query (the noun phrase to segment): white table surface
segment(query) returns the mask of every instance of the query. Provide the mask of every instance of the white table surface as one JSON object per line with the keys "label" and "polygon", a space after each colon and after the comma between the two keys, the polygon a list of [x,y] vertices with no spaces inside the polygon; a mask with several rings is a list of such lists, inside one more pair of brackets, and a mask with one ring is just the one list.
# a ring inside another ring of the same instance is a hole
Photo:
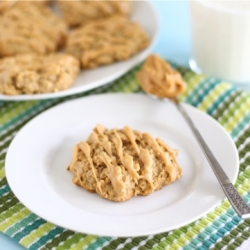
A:
{"label": "white table surface", "polygon": [[[189,9],[189,5],[188,1],[174,1],[166,0],[164,1],[152,1],[158,13],[160,22],[160,34],[158,42],[153,51],[154,52],[171,61],[181,65],[188,65],[188,61],[190,57],[191,53],[191,37]],[[19,244],[4,234],[0,233],[0,250],[24,250],[24,247]]]}

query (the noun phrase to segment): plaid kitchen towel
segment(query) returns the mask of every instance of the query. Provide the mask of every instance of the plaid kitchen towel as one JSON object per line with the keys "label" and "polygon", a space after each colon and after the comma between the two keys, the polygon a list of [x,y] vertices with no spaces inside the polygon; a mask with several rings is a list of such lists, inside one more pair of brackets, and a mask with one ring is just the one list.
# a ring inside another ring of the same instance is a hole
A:
{"label": "plaid kitchen towel", "polygon": [[[139,68],[137,67],[112,83],[88,92],[68,97],[46,100],[32,101],[0,102],[0,231],[7,235],[28,249],[32,250],[41,249],[45,250],[54,249],[62,250],[67,249],[87,249],[91,250],[100,249],[139,249],[143,250],[150,249],[180,249],[189,250],[198,249],[202,250],[209,249],[250,249],[250,219],[243,220],[235,213],[227,199],[223,200],[220,205],[207,215],[192,223],[176,230],[159,234],[132,238],[101,237],[74,232],[57,226],[38,217],[22,205],[12,192],[7,182],[5,174],[5,159],[6,153],[12,139],[22,126],[41,112],[57,104],[72,99],[96,93],[113,92],[140,92],[141,90],[135,76]],[[250,93],[240,90],[228,83],[215,78],[199,75],[185,68],[179,69],[188,85],[186,93],[182,96],[182,100],[206,112],[217,120],[230,134],[237,147],[240,159],[240,169],[238,178],[235,186],[249,205],[250,203],[250,111]]]}

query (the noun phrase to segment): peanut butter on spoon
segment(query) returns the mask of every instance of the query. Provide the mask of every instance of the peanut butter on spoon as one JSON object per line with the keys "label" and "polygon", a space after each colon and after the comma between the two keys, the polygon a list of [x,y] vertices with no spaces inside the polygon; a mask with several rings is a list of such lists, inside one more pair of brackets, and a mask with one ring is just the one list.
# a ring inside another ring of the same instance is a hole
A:
{"label": "peanut butter on spoon", "polygon": [[137,77],[143,90],[148,93],[156,96],[162,98],[169,98],[174,99],[181,94],[185,92],[186,88],[186,83],[182,79],[180,73],[172,68],[171,65],[156,55],[150,55],[147,59],[142,68],[138,73]]}

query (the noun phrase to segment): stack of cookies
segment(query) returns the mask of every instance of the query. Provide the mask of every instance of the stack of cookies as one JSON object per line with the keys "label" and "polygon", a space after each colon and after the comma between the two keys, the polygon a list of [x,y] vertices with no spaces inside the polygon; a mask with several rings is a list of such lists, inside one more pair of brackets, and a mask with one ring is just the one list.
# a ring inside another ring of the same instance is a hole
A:
{"label": "stack of cookies", "polygon": [[55,92],[67,89],[72,85],[80,72],[85,69],[94,68],[119,61],[126,60],[147,47],[150,42],[149,37],[139,24],[132,22],[129,18],[133,4],[131,1],[91,1],[84,0],[78,1],[67,1],[59,0],[55,2],[56,8],[60,10],[60,15],[52,8],[49,0],[38,0],[31,2],[16,1],[0,1],[0,93],[8,95],[31,94],[35,94]]}

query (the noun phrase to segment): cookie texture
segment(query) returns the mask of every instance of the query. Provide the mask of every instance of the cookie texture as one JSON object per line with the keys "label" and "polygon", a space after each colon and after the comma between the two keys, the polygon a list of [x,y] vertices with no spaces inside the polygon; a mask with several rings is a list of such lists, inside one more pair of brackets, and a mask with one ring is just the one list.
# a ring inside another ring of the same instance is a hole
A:
{"label": "cookie texture", "polygon": [[24,4],[17,4],[1,16],[0,17],[0,57],[12,56],[20,54],[28,53],[45,54],[53,52],[60,48],[65,42],[67,30],[66,24],[58,17],[54,14],[50,8],[44,5],[37,5],[29,2]]}
{"label": "cookie texture", "polygon": [[147,59],[142,68],[137,74],[137,77],[143,90],[148,93],[155,95],[162,98],[166,97],[169,98],[175,98],[184,93],[186,89],[186,84],[183,80],[179,72],[172,68],[172,66],[157,55],[150,55]]}
{"label": "cookie texture", "polygon": [[79,61],[71,55],[61,54],[58,53],[44,56],[42,55],[21,55],[13,57],[8,57],[0,60],[0,93],[8,95],[35,94],[55,92],[69,88],[74,82],[76,78],[79,73],[80,69]]}
{"label": "cookie texture", "polygon": [[110,1],[108,0],[100,1],[78,0],[80,1],[70,0],[72,1],[59,0],[58,3],[62,13],[63,18],[65,19],[68,25],[73,27],[86,24],[92,21],[109,17],[115,15],[129,16],[131,12],[132,6],[132,1],[128,0],[124,1]]}
{"label": "cookie texture", "polygon": [[81,142],[74,147],[73,160],[68,168],[73,174],[73,182],[78,185],[91,192],[96,192],[103,198],[119,202],[128,200],[134,196],[141,195],[145,196],[150,194],[154,191],[179,179],[182,175],[183,171],[177,161],[178,151],[171,148],[160,139],[155,139],[150,134],[132,130],[128,125],[122,129],[113,129],[109,130],[101,125],[97,125],[93,132],[86,141]]}
{"label": "cookie texture", "polygon": [[[11,9],[12,7],[16,7],[18,5],[22,5],[27,4],[29,5],[31,1],[29,0],[4,0],[0,1],[0,15]],[[40,6],[45,5],[50,5],[48,4],[52,1],[48,0],[32,0],[32,5],[36,5]]]}
{"label": "cookie texture", "polygon": [[66,46],[66,52],[75,56],[81,61],[82,68],[94,68],[99,66],[113,63],[113,62],[126,60],[147,47],[150,42],[150,38],[140,25],[125,18],[118,16],[92,22],[80,28],[73,30],[69,35]]}

